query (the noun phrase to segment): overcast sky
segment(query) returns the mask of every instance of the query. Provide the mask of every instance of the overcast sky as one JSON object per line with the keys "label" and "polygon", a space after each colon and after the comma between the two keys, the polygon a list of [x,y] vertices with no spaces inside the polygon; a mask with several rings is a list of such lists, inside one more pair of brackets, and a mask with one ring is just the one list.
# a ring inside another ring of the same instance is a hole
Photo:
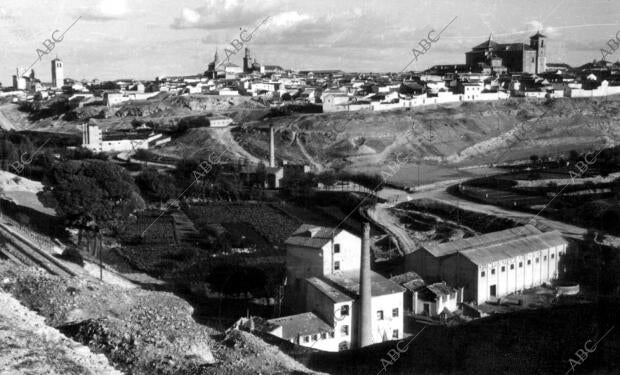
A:
{"label": "overcast sky", "polygon": [[[546,0],[542,1],[488,0],[404,0],[400,1],[382,0],[287,0],[98,0],[80,1],[58,0],[0,0],[0,46],[0,80],[4,86],[9,86],[16,67],[27,67],[37,60],[36,49],[58,29],[61,33],[80,17],[50,54],[44,56],[33,67],[38,77],[45,81],[51,81],[50,62],[57,54],[65,62],[65,77],[106,79],[123,78],[152,79],[157,76],[203,73],[218,46],[221,55],[243,28],[249,30],[267,17],[268,21],[255,32],[249,46],[260,63],[298,69],[341,69],[347,71],[401,71],[413,57],[411,49],[432,29],[439,31],[457,17],[427,52],[408,68],[417,70],[441,63],[465,63],[464,53],[492,35],[497,42],[524,42],[539,29],[548,37],[548,62],[565,62],[576,66],[602,57],[600,50],[620,29],[620,0]],[[230,60],[241,65],[242,51]],[[620,50],[608,59],[615,61],[620,59]]]}

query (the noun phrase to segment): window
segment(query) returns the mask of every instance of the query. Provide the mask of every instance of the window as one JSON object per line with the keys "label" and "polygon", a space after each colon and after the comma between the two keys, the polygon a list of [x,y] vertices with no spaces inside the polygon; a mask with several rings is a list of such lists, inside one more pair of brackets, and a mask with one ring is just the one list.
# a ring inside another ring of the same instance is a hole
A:
{"label": "window", "polygon": [[330,332],[329,335],[330,338],[334,338],[335,336],[335,332]]}
{"label": "window", "polygon": [[444,304],[447,300],[447,299],[446,295],[443,295],[442,298],[442,302],[444,302]]}
{"label": "window", "polygon": [[511,264],[510,267],[511,270],[514,270],[514,264]]}
{"label": "window", "polygon": [[326,339],[327,337],[327,333],[321,333],[321,339]]}
{"label": "window", "polygon": [[537,263],[539,263],[539,259],[537,256],[535,259],[536,264]]}
{"label": "window", "polygon": [[339,261],[335,261],[334,264],[334,270],[340,270],[340,263]]}
{"label": "window", "polygon": [[392,335],[392,339],[398,339],[399,335],[399,333],[398,329],[394,329],[396,330],[393,330]]}
{"label": "window", "polygon": [[531,61],[533,64],[535,62],[535,58],[532,58]]}
{"label": "window", "polygon": [[522,268],[523,264],[523,262],[519,262],[519,268]]}
{"label": "window", "polygon": [[392,311],[392,316],[394,317],[398,317],[399,315],[399,310],[398,308],[394,308]]}
{"label": "window", "polygon": [[547,256],[546,255],[543,257],[543,261],[546,261],[547,260]]}
{"label": "window", "polygon": [[554,259],[554,255],[556,255],[552,253],[551,255],[551,259]]}
{"label": "window", "polygon": [[341,305],[340,314],[342,316],[348,316],[349,314],[349,306],[347,305],[343,305],[342,307]]}
{"label": "window", "polygon": [[531,259],[528,259],[527,262],[528,265],[531,265]]}
{"label": "window", "polygon": [[494,275],[495,274],[495,270],[494,267],[491,271],[491,274]]}
{"label": "window", "polygon": [[348,336],[349,334],[349,329],[348,325],[343,325],[341,328],[341,336]]}
{"label": "window", "polygon": [[505,272],[505,266],[502,266],[501,268],[501,272]]}
{"label": "window", "polygon": [[334,244],[334,253],[340,253],[340,244]]}
{"label": "window", "polygon": [[377,313],[377,319],[379,320],[383,320],[384,318],[383,312],[382,310],[378,310]]}
{"label": "window", "polygon": [[303,338],[303,342],[308,343],[309,341],[309,336],[304,336]]}
{"label": "window", "polygon": [[485,277],[485,271],[482,271],[481,273],[481,277]]}
{"label": "window", "polygon": [[312,341],[317,341],[318,337],[318,336],[319,335],[315,334],[313,335],[312,336]]}

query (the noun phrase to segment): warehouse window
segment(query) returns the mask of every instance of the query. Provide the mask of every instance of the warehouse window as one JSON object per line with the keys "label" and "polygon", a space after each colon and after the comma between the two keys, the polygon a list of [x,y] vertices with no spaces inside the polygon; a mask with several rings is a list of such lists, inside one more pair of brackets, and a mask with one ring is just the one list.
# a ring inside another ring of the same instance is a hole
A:
{"label": "warehouse window", "polygon": [[340,244],[334,244],[334,253],[340,253]]}
{"label": "warehouse window", "polygon": [[339,261],[335,261],[334,264],[334,270],[340,270],[340,263]]}
{"label": "warehouse window", "polygon": [[551,257],[551,259],[554,259],[554,255],[552,252]]}
{"label": "warehouse window", "polygon": [[398,339],[399,335],[399,333],[398,329],[394,329],[396,330],[393,330],[392,339]]}
{"label": "warehouse window", "polygon": [[527,262],[528,265],[531,265],[531,259],[528,259]]}
{"label": "warehouse window", "polygon": [[335,336],[335,332],[330,332],[329,335],[330,338],[334,338]]}
{"label": "warehouse window", "polygon": [[481,273],[481,277],[485,277],[485,271],[482,271]]}
{"label": "warehouse window", "polygon": [[511,270],[514,270],[514,264],[511,264],[510,267]]}
{"label": "warehouse window", "polygon": [[347,325],[343,325],[341,328],[341,336],[348,336],[349,332],[349,326]]}
{"label": "warehouse window", "polygon": [[523,264],[523,262],[519,262],[519,268],[522,268]]}
{"label": "warehouse window", "polygon": [[505,272],[505,266],[502,266],[501,269],[502,272]]}
{"label": "warehouse window", "polygon": [[321,332],[321,339],[326,339],[327,337],[327,333],[323,332],[322,334]]}
{"label": "warehouse window", "polygon": [[312,341],[316,341],[318,340],[318,336],[319,335],[315,334],[313,335],[312,336]]}
{"label": "warehouse window", "polygon": [[546,255],[543,257],[543,261],[546,261],[547,260],[547,256]]}
{"label": "warehouse window", "polygon": [[308,343],[309,341],[309,336],[304,336],[303,338],[303,342]]}
{"label": "warehouse window", "polygon": [[539,259],[537,256],[535,259],[536,263],[539,263]]}
{"label": "warehouse window", "polygon": [[494,267],[491,271],[491,274],[494,275],[495,274],[495,270]]}
{"label": "warehouse window", "polygon": [[384,318],[383,312],[382,310],[378,310],[377,313],[377,319],[379,320],[383,320]]}
{"label": "warehouse window", "polygon": [[341,305],[340,314],[342,316],[348,316],[349,314],[349,305],[343,305],[342,307]]}
{"label": "warehouse window", "polygon": [[392,312],[392,316],[394,317],[398,317],[399,315],[399,310],[398,308],[394,308]]}

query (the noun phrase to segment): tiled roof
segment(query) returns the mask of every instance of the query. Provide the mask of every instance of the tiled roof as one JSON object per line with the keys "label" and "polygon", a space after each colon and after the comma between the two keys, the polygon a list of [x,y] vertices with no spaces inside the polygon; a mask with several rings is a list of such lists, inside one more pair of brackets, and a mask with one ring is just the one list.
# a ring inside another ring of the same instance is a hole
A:
{"label": "tiled roof", "polygon": [[269,323],[282,327],[282,338],[288,340],[295,338],[299,335],[303,336],[307,335],[318,334],[324,332],[333,332],[333,328],[328,324],[312,312],[307,312],[300,314],[282,317],[268,320]]}
{"label": "tiled roof", "polygon": [[523,226],[485,234],[444,243],[424,246],[425,249],[434,256],[439,257],[456,253],[456,252],[497,243],[501,243],[519,237],[523,237],[543,233],[532,225]]}
{"label": "tiled roof", "polygon": [[325,227],[308,224],[303,224],[283,243],[290,245],[314,248],[321,248],[330,241],[331,241],[332,237],[338,235],[343,229],[338,229],[334,232],[333,228],[329,228]]}
{"label": "tiled roof", "polygon": [[416,291],[426,284],[423,279],[415,272],[410,271],[408,272],[391,277],[390,280],[397,283],[407,289],[411,291]]}
{"label": "tiled roof", "polygon": [[567,243],[558,231],[552,231],[534,235],[516,238],[504,242],[491,244],[486,246],[464,251],[460,253],[477,265],[485,265],[492,262],[508,259],[544,249],[561,245],[566,245]]}
{"label": "tiled roof", "polygon": [[[327,282],[352,298],[357,300],[359,297],[359,292],[360,284],[359,282],[360,272],[356,270],[354,271],[338,271],[333,274],[325,276]],[[371,271],[371,294],[373,297],[405,292],[405,288],[373,271]]]}
{"label": "tiled roof", "polygon": [[353,300],[353,298],[337,289],[337,288],[316,277],[312,277],[305,280],[329,298],[334,302],[337,303],[351,301]]}

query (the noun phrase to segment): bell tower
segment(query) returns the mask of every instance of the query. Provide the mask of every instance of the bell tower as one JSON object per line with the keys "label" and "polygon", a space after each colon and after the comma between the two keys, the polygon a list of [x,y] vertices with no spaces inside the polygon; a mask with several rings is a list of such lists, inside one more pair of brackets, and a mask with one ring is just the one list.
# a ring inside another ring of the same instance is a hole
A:
{"label": "bell tower", "polygon": [[537,33],[530,38],[530,47],[536,51],[536,60],[535,73],[538,74],[544,73],[546,69],[546,48],[545,41],[546,37],[538,31]]}

